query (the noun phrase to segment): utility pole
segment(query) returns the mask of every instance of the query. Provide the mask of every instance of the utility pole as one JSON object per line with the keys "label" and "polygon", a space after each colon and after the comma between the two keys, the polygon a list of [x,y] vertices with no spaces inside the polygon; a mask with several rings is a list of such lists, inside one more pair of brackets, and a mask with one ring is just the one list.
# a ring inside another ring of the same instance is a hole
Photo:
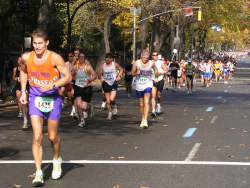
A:
{"label": "utility pole", "polygon": [[135,6],[133,10],[134,12],[134,18],[133,29],[134,27],[133,32],[133,63],[134,63],[136,59],[135,55],[136,57],[136,8]]}

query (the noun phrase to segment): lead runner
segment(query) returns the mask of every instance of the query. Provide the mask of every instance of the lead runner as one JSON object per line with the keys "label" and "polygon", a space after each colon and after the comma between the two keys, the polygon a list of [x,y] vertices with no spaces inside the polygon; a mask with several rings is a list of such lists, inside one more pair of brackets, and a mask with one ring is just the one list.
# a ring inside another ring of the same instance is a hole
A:
{"label": "lead runner", "polygon": [[[44,184],[43,173],[41,168],[43,152],[42,148],[43,130],[43,119],[48,119],[48,131],[49,139],[51,143],[54,155],[52,177],[54,179],[59,179],[61,175],[62,171],[61,167],[62,159],[59,155],[60,145],[60,139],[57,135],[57,132],[59,124],[59,120],[61,115],[62,101],[58,91],[60,86],[63,86],[71,81],[72,79],[71,75],[62,57],[56,53],[52,52],[47,49],[49,42],[47,35],[43,30],[37,29],[32,33],[34,51],[28,53],[24,53],[21,58],[22,60],[22,70],[20,73],[21,87],[21,92],[22,92],[20,100],[22,104],[27,104],[26,92],[27,74],[30,81],[29,102],[29,113],[33,130],[33,138],[32,151],[36,168],[36,174],[35,178],[32,182],[33,186],[41,186]],[[65,77],[59,79],[59,74],[61,74]]]}

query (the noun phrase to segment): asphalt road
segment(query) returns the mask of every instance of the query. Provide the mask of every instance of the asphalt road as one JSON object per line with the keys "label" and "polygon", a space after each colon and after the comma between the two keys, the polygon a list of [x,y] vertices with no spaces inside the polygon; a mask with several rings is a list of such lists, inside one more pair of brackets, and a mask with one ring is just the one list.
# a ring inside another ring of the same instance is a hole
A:
{"label": "asphalt road", "polygon": [[[127,98],[125,90],[121,88],[117,95],[118,114],[114,116],[113,121],[107,121],[107,110],[101,110],[101,93],[94,93],[92,104],[96,107],[94,118],[86,119],[87,127],[78,129],[78,121],[69,117],[69,108],[63,109],[60,123],[59,134],[61,141],[61,155],[64,161],[62,166],[63,172],[61,179],[53,181],[51,177],[52,166],[51,161],[53,156],[50,143],[47,137],[46,121],[44,125],[44,139],[43,143],[44,155],[44,162],[43,167],[45,183],[43,187],[54,188],[112,188],[116,187],[123,188],[181,188],[227,188],[250,187],[250,135],[249,121],[250,117],[250,86],[250,57],[239,60],[234,80],[230,80],[228,85],[224,85],[223,82],[215,83],[209,88],[200,87],[200,83],[195,83],[193,95],[186,95],[186,88],[179,89],[176,93],[164,90],[162,104],[163,113],[155,118],[149,117],[149,128],[145,130],[139,127],[140,117],[137,98],[134,90],[131,98]],[[7,188],[16,185],[26,188],[32,187],[31,183],[34,178],[30,177],[35,171],[31,149],[32,141],[32,129],[25,131],[21,131],[22,120],[17,118],[17,107],[0,108],[0,187]]]}

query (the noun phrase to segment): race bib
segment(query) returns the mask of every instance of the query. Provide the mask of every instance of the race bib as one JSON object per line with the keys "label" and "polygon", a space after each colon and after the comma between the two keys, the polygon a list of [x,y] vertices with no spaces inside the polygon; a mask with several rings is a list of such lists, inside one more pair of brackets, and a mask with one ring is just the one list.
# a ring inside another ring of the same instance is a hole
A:
{"label": "race bib", "polygon": [[45,112],[46,113],[52,111],[54,106],[54,98],[52,97],[39,97],[37,96],[35,100],[35,107],[41,111],[41,112]]}
{"label": "race bib", "polygon": [[139,79],[138,84],[144,85],[148,83],[148,77],[146,76],[140,76]]}
{"label": "race bib", "polygon": [[76,85],[80,87],[84,86],[83,85],[83,82],[87,81],[87,76],[83,76],[81,77],[77,77],[76,80]]}
{"label": "race bib", "polygon": [[192,74],[192,69],[187,69],[187,74]]}
{"label": "race bib", "polygon": [[114,77],[114,73],[105,73],[105,79],[108,80],[114,80],[115,78]]}

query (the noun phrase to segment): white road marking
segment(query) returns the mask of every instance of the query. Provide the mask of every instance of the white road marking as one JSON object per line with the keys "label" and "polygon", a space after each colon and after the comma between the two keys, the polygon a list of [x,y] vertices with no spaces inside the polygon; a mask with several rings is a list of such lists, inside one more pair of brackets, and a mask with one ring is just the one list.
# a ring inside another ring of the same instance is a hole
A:
{"label": "white road marking", "polygon": [[219,96],[218,98],[217,96],[217,99],[221,99],[222,97],[223,96]]}
{"label": "white road marking", "polygon": [[[132,161],[114,160],[71,160],[67,161],[62,161],[62,163],[67,164],[174,164],[179,165],[177,164],[189,165],[187,164],[194,165],[220,165],[239,166],[250,166],[250,162],[226,162],[220,161],[222,162],[214,161]],[[35,162],[32,160],[17,160],[13,161],[9,160],[0,160],[0,164],[32,164]],[[44,164],[49,163],[53,163],[53,161],[51,160],[45,160],[41,162]]]}
{"label": "white road marking", "polygon": [[228,90],[223,91],[226,92],[228,92]]}
{"label": "white road marking", "polygon": [[227,101],[228,100],[224,99],[223,103],[226,103]]}
{"label": "white road marking", "polygon": [[218,116],[214,116],[211,121],[211,123],[215,123],[215,119],[216,120]]}
{"label": "white road marking", "polygon": [[195,156],[195,155],[199,148],[201,144],[202,143],[196,143],[193,147],[191,151],[189,152],[188,157],[183,161],[191,161]]}

